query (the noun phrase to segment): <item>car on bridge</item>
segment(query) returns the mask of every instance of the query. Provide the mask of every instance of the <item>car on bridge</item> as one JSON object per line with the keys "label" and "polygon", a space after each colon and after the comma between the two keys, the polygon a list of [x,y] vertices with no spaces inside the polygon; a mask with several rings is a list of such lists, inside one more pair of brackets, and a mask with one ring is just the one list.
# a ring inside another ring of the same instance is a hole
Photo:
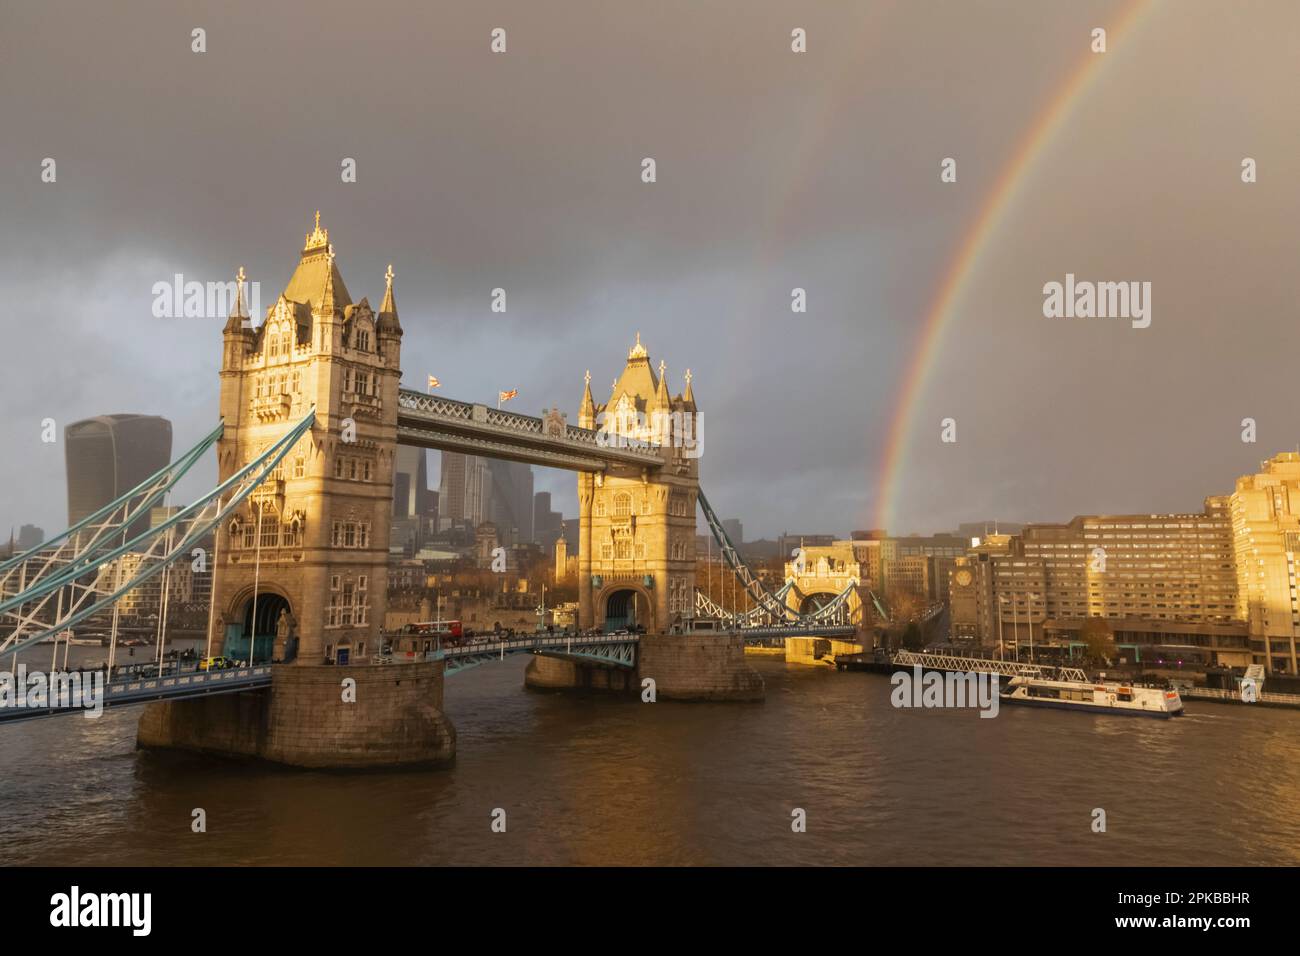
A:
{"label": "car on bridge", "polygon": [[208,671],[229,669],[240,666],[240,662],[234,660],[223,656],[214,656],[200,659],[197,668],[200,671]]}

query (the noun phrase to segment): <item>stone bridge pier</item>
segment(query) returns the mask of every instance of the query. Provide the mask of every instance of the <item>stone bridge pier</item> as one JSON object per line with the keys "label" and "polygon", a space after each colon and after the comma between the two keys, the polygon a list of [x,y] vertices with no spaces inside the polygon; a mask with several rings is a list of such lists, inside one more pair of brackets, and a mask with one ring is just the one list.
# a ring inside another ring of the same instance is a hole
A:
{"label": "stone bridge pier", "polygon": [[535,655],[525,671],[525,686],[534,690],[596,690],[642,694],[647,679],[654,681],[656,700],[760,702],[766,697],[764,680],[745,659],[743,638],[739,635],[701,632],[684,634],[645,634],[640,637],[635,669],[626,669],[544,655]]}

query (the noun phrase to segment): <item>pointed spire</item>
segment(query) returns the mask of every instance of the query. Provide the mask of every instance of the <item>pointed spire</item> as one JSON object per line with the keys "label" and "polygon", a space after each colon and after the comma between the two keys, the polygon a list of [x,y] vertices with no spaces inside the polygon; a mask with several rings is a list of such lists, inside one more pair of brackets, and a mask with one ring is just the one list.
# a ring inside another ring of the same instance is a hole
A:
{"label": "pointed spire", "polygon": [[335,298],[334,279],[334,262],[335,254],[331,243],[327,248],[328,261],[326,267],[325,283],[321,298],[319,311],[322,316],[339,314]]}
{"label": "pointed spire", "polygon": [[378,313],[377,327],[379,332],[387,332],[401,334],[401,328],[393,294],[393,284],[394,274],[391,262],[385,274],[386,284],[386,291]]}
{"label": "pointed spire", "polygon": [[648,355],[647,351],[641,343],[639,331],[636,334],[636,341],[634,347],[629,350],[628,360],[631,361],[637,359],[647,359]]}
{"label": "pointed spire", "polygon": [[595,409],[590,387],[591,375],[590,370],[587,370],[584,379],[584,390],[579,411],[579,427],[591,427],[594,422]]}
{"label": "pointed spire", "polygon": [[244,301],[243,287],[246,276],[243,267],[240,266],[236,279],[237,287],[235,300],[225,328],[226,332],[242,330],[247,327],[245,322],[249,317]]}
{"label": "pointed spire", "polygon": [[658,371],[659,372],[655,398],[655,405],[660,408],[667,410],[671,408],[671,397],[667,387],[666,362],[661,360]]}
{"label": "pointed spire", "polygon": [[692,374],[689,368],[685,371],[685,389],[682,398],[684,402],[694,408],[694,399],[692,383]]}
{"label": "pointed spire", "polygon": [[322,230],[320,224],[320,213],[318,209],[315,213],[315,221],[313,231],[305,236],[304,253],[321,250],[329,248],[328,229]]}

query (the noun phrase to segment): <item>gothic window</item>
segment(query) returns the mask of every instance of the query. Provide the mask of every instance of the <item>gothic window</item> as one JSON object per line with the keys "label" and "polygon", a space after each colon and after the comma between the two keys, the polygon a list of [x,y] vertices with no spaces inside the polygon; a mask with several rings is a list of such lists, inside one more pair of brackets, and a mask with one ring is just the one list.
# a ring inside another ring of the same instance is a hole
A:
{"label": "gothic window", "polygon": [[358,530],[357,547],[362,548],[368,548],[369,523],[363,523],[358,525]]}
{"label": "gothic window", "polygon": [[341,457],[335,459],[334,476],[336,478],[342,478],[344,475],[344,465],[345,459]]}
{"label": "gothic window", "polygon": [[604,560],[611,560],[613,556],[613,548],[612,544],[603,544],[601,547],[601,558]]}
{"label": "gothic window", "polygon": [[614,497],[614,511],[615,517],[623,518],[630,516],[632,507],[632,499],[630,494],[624,493],[620,493]]}
{"label": "gothic window", "polygon": [[272,517],[270,518],[263,518],[261,523],[262,527],[261,534],[261,548],[274,548],[278,546],[279,532],[279,522]]}
{"label": "gothic window", "polygon": [[605,503],[602,499],[596,502],[595,511],[596,516],[601,517],[606,516],[606,508]]}
{"label": "gothic window", "polygon": [[301,382],[301,372],[295,371],[292,376],[292,391],[296,394],[300,392]]}
{"label": "gothic window", "polygon": [[345,582],[343,586],[340,611],[340,618],[339,623],[344,626],[350,626],[353,622],[353,616],[355,596],[354,585],[350,582]]}
{"label": "gothic window", "polygon": [[358,463],[356,459],[350,459],[349,462],[348,478],[352,480],[356,480],[358,476]]}
{"label": "gothic window", "polygon": [[241,534],[241,527],[239,519],[236,517],[231,519],[228,529],[230,543],[233,548],[238,548],[240,544]]}
{"label": "gothic window", "polygon": [[625,540],[619,540],[616,544],[616,557],[619,559],[632,559],[632,541]]}
{"label": "gothic window", "polygon": [[257,547],[256,534],[256,522],[250,521],[244,528],[244,537],[243,546],[247,549],[251,549]]}
{"label": "gothic window", "polygon": [[299,455],[294,461],[292,476],[296,479],[305,477],[305,459]]}
{"label": "gothic window", "polygon": [[278,356],[279,346],[279,340],[277,336],[268,336],[268,355],[270,358],[274,358]]}
{"label": "gothic window", "polygon": [[348,393],[353,391],[353,372],[350,368],[344,370],[343,377],[343,392]]}
{"label": "gothic window", "polygon": [[651,505],[649,494],[643,496],[641,503],[641,515],[649,515],[651,512]]}
{"label": "gothic window", "polygon": [[284,526],[282,539],[284,547],[299,547],[301,538],[301,523],[299,519],[295,518]]}
{"label": "gothic window", "polygon": [[636,557],[639,559],[645,559],[645,548],[644,544],[638,543],[636,546]]}
{"label": "gothic window", "polygon": [[369,332],[365,330],[359,330],[357,338],[357,348],[361,351],[366,352],[370,350],[370,339]]}
{"label": "gothic window", "polygon": [[362,462],[362,480],[366,481],[370,481],[372,477],[372,464],[368,459]]}

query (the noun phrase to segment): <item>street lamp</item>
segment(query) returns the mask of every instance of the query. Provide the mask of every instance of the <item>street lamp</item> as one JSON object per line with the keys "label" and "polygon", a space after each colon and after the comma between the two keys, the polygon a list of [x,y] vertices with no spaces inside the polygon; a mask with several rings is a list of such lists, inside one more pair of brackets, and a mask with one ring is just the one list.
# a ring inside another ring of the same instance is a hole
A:
{"label": "street lamp", "polygon": [[[997,614],[998,622],[999,644],[999,660],[1004,660],[1003,620],[1003,617],[1000,606]],[[997,595],[999,605],[1006,603],[1006,597],[1003,595]]]}
{"label": "street lamp", "polygon": [[1019,662],[1019,645],[1018,622],[1018,610],[1015,592],[1012,592],[1012,598],[1011,602],[1013,614],[1013,632],[1016,646],[1015,657],[1016,661]]}
{"label": "street lamp", "polygon": [[1040,597],[1038,594],[1027,594],[1027,602],[1028,606],[1027,613],[1027,622],[1029,633],[1030,663],[1034,663],[1034,653],[1032,611],[1032,602]]}

